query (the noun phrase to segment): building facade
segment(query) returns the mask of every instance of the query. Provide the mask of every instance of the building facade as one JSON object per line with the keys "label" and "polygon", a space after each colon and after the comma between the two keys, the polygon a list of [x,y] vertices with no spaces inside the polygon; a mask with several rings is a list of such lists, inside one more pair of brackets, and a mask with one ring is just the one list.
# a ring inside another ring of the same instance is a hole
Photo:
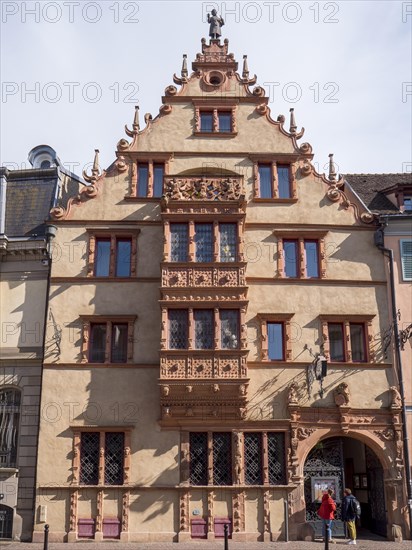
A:
{"label": "building facade", "polygon": [[[241,75],[227,40],[204,40],[189,72],[185,55],[180,76],[166,88],[158,116],[145,115],[145,128],[140,128],[138,108],[127,139],[119,140],[115,162],[101,173],[97,156],[86,187],[65,205],[52,208],[51,217],[58,229],[54,245],[49,307],[61,331],[60,346],[47,354],[44,364],[34,540],[42,540],[43,525],[49,523],[51,540],[103,539],[116,538],[126,541],[213,539],[221,537],[226,523],[234,540],[283,540],[287,520],[291,539],[313,538],[319,527],[315,510],[323,488],[334,487],[339,509],[344,485],[353,487],[363,505],[365,526],[388,537],[406,536],[407,522],[401,412],[392,356],[385,354],[383,334],[388,330],[388,302],[384,260],[374,241],[377,219],[336,173],[331,156],[329,177],[315,173],[311,144],[303,143],[291,109],[289,130],[283,116],[272,119],[265,91],[250,76],[245,56]],[[342,522],[337,520],[336,535],[343,534]],[[54,338],[49,326],[45,345]]]}
{"label": "building facade", "polygon": [[69,175],[59,167],[59,160],[51,146],[40,145],[29,153],[31,169],[13,170],[0,168],[0,285],[1,311],[0,378],[0,539],[31,540],[34,517],[35,480],[43,354],[43,341],[49,265],[47,242],[51,235],[44,222],[68,185]]}

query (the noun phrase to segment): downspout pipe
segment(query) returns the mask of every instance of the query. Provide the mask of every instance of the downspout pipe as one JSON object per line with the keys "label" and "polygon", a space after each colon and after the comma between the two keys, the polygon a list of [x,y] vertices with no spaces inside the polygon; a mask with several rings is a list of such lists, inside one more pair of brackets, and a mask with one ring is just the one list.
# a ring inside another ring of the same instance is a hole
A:
{"label": "downspout pipe", "polygon": [[[44,365],[46,350],[46,344],[49,304],[51,281],[52,259],[52,243],[57,231],[57,226],[48,223],[45,228],[45,258],[48,267],[47,276],[44,316],[42,347],[42,366],[40,375],[39,418],[39,423],[37,433],[35,468],[34,488],[33,501],[34,519],[36,516],[37,481],[37,474],[39,450],[41,419],[41,403],[43,391]],[[33,525],[32,532],[34,531],[34,523]]]}
{"label": "downspout pipe", "polygon": [[406,480],[409,517],[409,537],[412,541],[412,486],[411,471],[409,451],[409,443],[407,429],[407,423],[402,364],[401,351],[395,290],[394,267],[394,259],[393,250],[384,246],[384,229],[387,225],[387,221],[384,221],[379,229],[375,232],[375,243],[378,249],[389,258],[390,292],[391,296],[392,316],[394,329],[395,351],[395,356],[397,367],[398,382],[402,403],[401,413],[402,419],[402,426],[404,450],[404,456]]}

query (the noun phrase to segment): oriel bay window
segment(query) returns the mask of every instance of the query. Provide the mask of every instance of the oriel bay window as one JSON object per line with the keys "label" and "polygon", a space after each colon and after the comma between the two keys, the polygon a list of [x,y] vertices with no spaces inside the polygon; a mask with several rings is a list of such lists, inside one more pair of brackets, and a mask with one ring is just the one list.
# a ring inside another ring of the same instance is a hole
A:
{"label": "oriel bay window", "polygon": [[[183,262],[194,261],[200,263],[210,263],[215,261],[226,262],[236,262],[238,258],[238,233],[239,229],[238,224],[229,222],[223,223],[216,222],[212,223],[191,223],[170,223],[168,227],[168,238],[170,245],[169,257],[171,262]],[[192,247],[190,243],[194,243]]]}
{"label": "oriel bay window", "polygon": [[295,173],[295,168],[293,164],[283,164],[275,161],[267,162],[256,161],[254,167],[255,173],[254,177],[255,181],[254,188],[254,197],[258,199],[293,201],[297,200],[297,195]]}
{"label": "oriel bay window", "polygon": [[135,230],[131,232],[122,231],[114,234],[109,232],[97,232],[90,230],[89,245],[88,276],[93,277],[120,277],[127,278],[136,276],[137,238],[140,230]]}
{"label": "oriel bay window", "polygon": [[295,238],[292,232],[281,234],[276,230],[272,233],[277,237],[277,276],[284,278],[302,278],[306,279],[317,278],[324,278],[326,274],[325,249],[325,233],[320,233],[314,232],[303,234]]}
{"label": "oriel bay window", "polygon": [[130,429],[102,430],[98,428],[92,429],[88,428],[80,431],[77,427],[72,429],[74,430],[74,444],[75,450],[73,464],[73,483],[83,485],[122,485],[128,481],[130,476]]}
{"label": "oriel bay window", "polygon": [[133,337],[135,316],[119,316],[114,318],[110,318],[103,316],[82,316],[83,328],[82,362],[97,363],[127,363],[133,361]]}
{"label": "oriel bay window", "polygon": [[324,348],[325,354],[331,362],[349,362],[356,363],[367,362],[373,359],[373,355],[369,345],[372,339],[371,333],[371,321],[372,317],[354,316],[344,319],[336,317],[327,316],[322,318]]}
{"label": "oriel bay window", "polygon": [[195,349],[199,350],[216,349],[220,349],[227,350],[240,348],[240,336],[239,332],[240,320],[240,311],[237,309],[193,309],[168,309],[165,313],[167,316],[167,338],[163,337],[169,349]]}

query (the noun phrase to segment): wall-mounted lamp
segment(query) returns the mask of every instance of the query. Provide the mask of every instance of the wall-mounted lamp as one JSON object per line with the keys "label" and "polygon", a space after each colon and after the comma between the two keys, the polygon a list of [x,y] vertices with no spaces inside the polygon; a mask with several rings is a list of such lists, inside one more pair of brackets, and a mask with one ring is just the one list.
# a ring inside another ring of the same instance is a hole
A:
{"label": "wall-mounted lamp", "polygon": [[47,224],[45,230],[46,243],[47,253],[50,259],[51,257],[51,246],[52,242],[56,235],[57,231],[57,226],[56,226],[52,224]]}

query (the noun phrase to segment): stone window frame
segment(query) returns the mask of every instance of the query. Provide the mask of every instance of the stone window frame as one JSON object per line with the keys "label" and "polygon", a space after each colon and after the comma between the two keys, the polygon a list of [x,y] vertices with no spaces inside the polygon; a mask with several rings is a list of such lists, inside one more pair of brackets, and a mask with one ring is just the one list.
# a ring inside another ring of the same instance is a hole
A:
{"label": "stone window frame", "polygon": [[99,462],[98,467],[99,475],[98,486],[114,487],[116,485],[105,485],[105,439],[106,433],[124,433],[123,477],[123,483],[121,486],[127,485],[130,481],[131,477],[131,432],[134,427],[128,426],[70,426],[73,433],[73,449],[72,472],[73,477],[72,481],[72,485],[83,487],[93,487],[93,485],[84,484],[80,484],[81,439],[81,433],[99,432]]}
{"label": "stone window frame", "polygon": [[[243,350],[247,348],[246,327],[245,317],[246,313],[246,308],[244,304],[238,302],[227,304],[223,307],[217,307],[212,301],[203,307],[195,306],[181,306],[172,304],[169,306],[162,306],[162,314],[161,349],[170,352],[196,351],[198,353],[208,353],[216,351],[230,352]],[[213,310],[213,322],[214,328],[213,347],[209,349],[195,348],[195,334],[194,311],[200,309]],[[178,309],[184,310],[188,312],[188,325],[187,348],[169,348],[169,320],[168,313],[169,309],[173,310]],[[221,325],[220,312],[223,310],[234,310],[238,311],[238,344],[236,348],[225,348],[221,347]]]}
{"label": "stone window frame", "polygon": [[[276,277],[291,280],[297,280],[322,279],[326,278],[326,254],[325,239],[328,233],[324,231],[284,231],[274,230],[273,234],[277,239],[277,262]],[[289,240],[298,241],[297,271],[298,275],[296,278],[288,277],[285,274],[284,242]],[[319,277],[306,277],[305,247],[305,241],[317,242],[318,263]]]}
{"label": "stone window frame", "polygon": [[[251,155],[250,157],[253,162],[253,201],[259,202],[280,203],[290,204],[298,201],[297,184],[296,174],[297,170],[296,158],[285,155],[285,158],[273,155]],[[271,166],[272,186],[272,198],[260,198],[260,185],[259,166],[261,165]],[[289,166],[289,174],[290,194],[290,198],[278,198],[278,185],[277,166],[278,164],[284,166]]]}
{"label": "stone window frame", "polygon": [[[140,233],[140,229],[127,230],[125,229],[99,229],[87,228],[88,240],[88,254],[87,277],[102,280],[117,281],[121,279],[128,280],[137,276],[137,239]],[[116,276],[116,243],[118,239],[127,239],[131,238],[131,257],[130,276],[126,277],[122,277]],[[97,238],[110,239],[110,261],[109,276],[95,276],[95,269],[96,242]]]}
{"label": "stone window frame", "polygon": [[[258,313],[257,318],[259,323],[261,336],[260,341],[260,355],[261,361],[272,363],[283,363],[292,361],[291,332],[291,320],[295,313],[286,313],[282,314],[272,313]],[[267,324],[268,322],[281,323],[283,326],[283,358],[278,360],[273,360],[268,357],[268,337]]]}
{"label": "stone window frame", "polygon": [[[373,337],[372,332],[372,321],[376,315],[346,315],[320,315],[323,354],[329,362],[341,365],[346,364],[364,365],[375,360],[375,355],[371,347]],[[329,332],[328,327],[330,323],[343,324],[343,337],[344,357],[344,361],[332,361],[330,357],[330,353]],[[365,361],[353,361],[352,356],[350,332],[350,324],[359,324],[363,325],[364,334],[365,356]]]}
{"label": "stone window frame", "polygon": [[[164,220],[164,241],[165,245],[164,252],[164,262],[168,262],[174,266],[181,264],[187,265],[188,263],[200,266],[207,265],[218,262],[226,266],[235,265],[244,261],[244,220],[235,219],[215,220],[204,220],[197,222],[191,219],[177,217]],[[213,255],[212,262],[196,262],[195,227],[196,223],[210,223],[213,227]],[[186,262],[174,262],[171,258],[171,233],[170,226],[174,223],[187,224],[188,228],[188,250]],[[236,241],[236,246],[235,261],[221,261],[220,248],[220,225],[232,223],[237,226]]]}
{"label": "stone window frame", "polygon": [[[81,364],[98,365],[104,364],[107,365],[120,365],[125,363],[111,363],[112,328],[113,324],[127,324],[128,330],[127,357],[127,363],[132,363],[133,361],[134,327],[137,316],[135,315],[118,315],[114,316],[100,315],[81,315],[80,318],[82,326]],[[106,336],[105,357],[104,363],[91,363],[89,360],[89,354],[90,330],[92,324],[106,324],[107,324]]]}
{"label": "stone window frame", "polygon": [[[257,433],[261,434],[262,442],[262,454],[261,452],[263,486],[272,487],[282,486],[282,484],[269,484],[268,441],[268,434],[272,433],[283,434],[283,443],[284,485],[287,485],[288,472],[287,471],[287,463],[288,433],[284,430],[263,430],[250,428],[241,431],[235,430],[231,430],[232,435],[231,446],[232,478],[232,486],[241,485],[246,485],[245,481],[244,448],[244,435],[247,433]],[[180,476],[181,485],[191,487],[201,487],[201,485],[192,485],[190,482],[190,433],[207,433],[207,486],[213,486],[213,433],[218,432],[230,433],[231,432],[223,429],[217,430],[194,429],[181,431],[180,450],[181,461]],[[246,484],[248,487],[259,486]]]}
{"label": "stone window frame", "polygon": [[[163,189],[164,187],[164,177],[169,175],[170,162],[171,156],[169,153],[154,153],[152,154],[148,154],[138,155],[138,157],[134,159],[131,170],[129,194],[125,197],[128,199],[133,199],[139,201],[147,201],[148,198],[152,201],[160,201],[161,197],[153,197],[154,183],[154,165],[163,165]],[[139,164],[143,164],[148,166],[147,196],[138,196],[138,172]]]}
{"label": "stone window frame", "polygon": [[[234,99],[233,101],[203,100],[193,100],[194,110],[194,124],[193,135],[197,137],[217,137],[221,138],[234,137],[238,134],[237,123],[237,106],[238,102]],[[219,112],[231,113],[231,132],[219,132]],[[213,119],[213,128],[212,132],[205,132],[201,130],[201,113],[204,112],[212,113]]]}

